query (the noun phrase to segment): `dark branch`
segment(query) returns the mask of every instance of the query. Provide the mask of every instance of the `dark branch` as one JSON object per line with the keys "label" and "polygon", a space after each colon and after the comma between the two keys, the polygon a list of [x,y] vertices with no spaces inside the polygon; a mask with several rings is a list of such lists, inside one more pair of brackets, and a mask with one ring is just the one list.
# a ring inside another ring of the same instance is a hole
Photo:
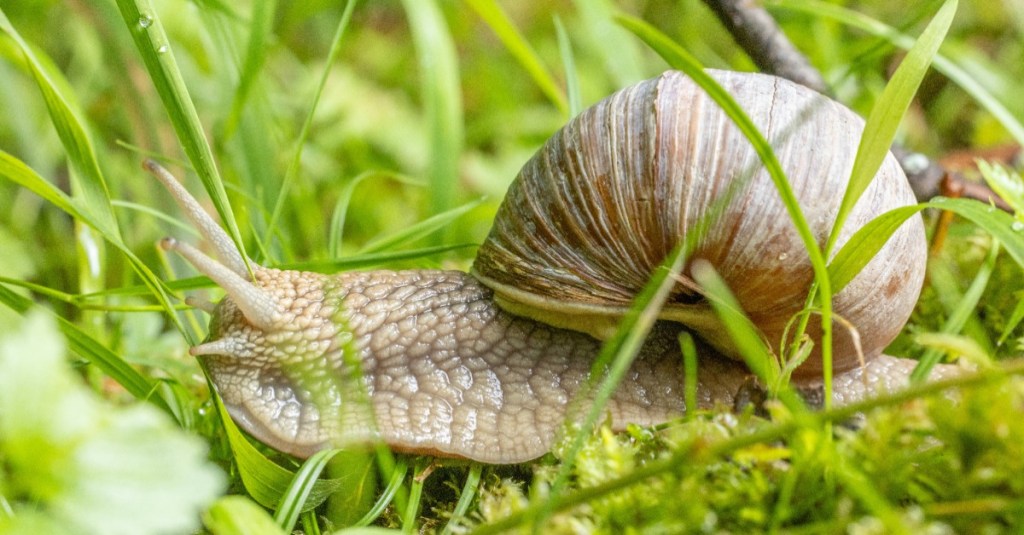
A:
{"label": "dark branch", "polygon": [[750,0],[704,0],[709,8],[713,10],[732,35],[736,41],[762,71],[788,79],[822,93],[828,93],[828,88],[822,76],[787,38],[770,14]]}

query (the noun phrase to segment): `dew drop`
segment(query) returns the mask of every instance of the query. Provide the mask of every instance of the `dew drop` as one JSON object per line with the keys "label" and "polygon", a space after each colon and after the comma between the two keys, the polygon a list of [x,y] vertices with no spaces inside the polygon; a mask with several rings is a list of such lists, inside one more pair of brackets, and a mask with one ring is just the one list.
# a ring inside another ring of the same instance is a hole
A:
{"label": "dew drop", "polygon": [[152,17],[148,15],[142,14],[144,15],[140,15],[138,22],[139,26],[143,29],[147,29],[152,25],[153,21]]}
{"label": "dew drop", "polygon": [[157,49],[157,53],[160,54],[164,54],[168,52],[169,50],[169,46],[165,44],[163,45],[162,45]]}
{"label": "dew drop", "polygon": [[784,261],[788,259],[788,253],[784,252],[782,253],[780,253],[777,258],[780,261]]}
{"label": "dew drop", "polygon": [[1020,231],[1024,230],[1024,222],[1018,221],[1014,221],[1011,225],[1011,229],[1016,232],[1020,232]]}

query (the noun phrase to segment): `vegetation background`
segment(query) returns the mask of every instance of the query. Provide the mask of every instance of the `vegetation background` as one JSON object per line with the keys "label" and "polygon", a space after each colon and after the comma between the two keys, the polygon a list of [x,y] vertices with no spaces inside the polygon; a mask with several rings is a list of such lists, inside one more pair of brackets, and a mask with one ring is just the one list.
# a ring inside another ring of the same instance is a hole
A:
{"label": "vegetation background", "polygon": [[[574,86],[583,106],[666,69],[664,61],[611,18],[621,12],[652,23],[708,67],[756,70],[703,3],[655,0],[523,2],[457,1],[363,1],[356,6],[343,37],[335,39],[345,7],[341,2],[97,1],[0,0],[0,151],[0,272],[1,306],[0,411],[0,530],[118,533],[185,532],[203,522],[210,531],[233,534],[232,522],[280,533],[299,521],[306,533],[327,532],[355,523],[379,497],[368,467],[357,485],[315,510],[302,512],[303,497],[288,498],[265,513],[242,478],[250,467],[233,464],[228,440],[199,369],[185,348],[205,332],[204,317],[181,311],[177,330],[144,283],[143,264],[165,281],[190,277],[192,270],[153,245],[166,234],[187,234],[164,191],[139,168],[147,154],[184,163],[183,144],[165,107],[133,36],[152,27],[165,33],[155,53],[173,57],[204,132],[246,249],[255,260],[272,265],[308,262],[325,271],[371,266],[467,268],[516,169],[569,117]],[[374,523],[409,530],[463,530],[515,514],[512,525],[543,516],[548,530],[686,532],[1013,532],[1024,528],[1024,435],[1019,384],[991,378],[953,404],[943,397],[881,402],[857,428],[796,424],[786,415],[710,414],[654,434],[644,429],[619,437],[598,433],[574,461],[568,485],[558,483],[559,453],[525,467],[443,467],[424,481],[398,478],[395,500]],[[1019,265],[1001,257],[990,238],[971,224],[957,222],[934,259],[919,309],[893,351],[912,356],[923,353],[920,335],[939,331],[958,310],[966,310],[963,329],[930,345],[985,362],[1020,353],[1014,319],[1022,289]],[[902,55],[885,24],[916,37],[941,3],[843,2],[837,16],[825,16],[835,4],[784,0],[765,2],[795,44],[825,76],[837,98],[866,117]],[[977,156],[1018,164],[1016,127],[941,72],[929,72],[898,133],[903,145],[954,166]],[[963,0],[941,52],[980,86],[1017,121],[1024,119],[1024,4],[1016,1]],[[138,263],[87,223],[103,213],[69,213],[46,185],[86,201],[95,191],[83,175],[102,176],[113,226]],[[629,476],[664,459],[676,459],[636,485]],[[205,200],[197,174],[175,167],[190,191]],[[578,490],[611,481],[623,482],[594,497]],[[217,292],[191,278],[171,289]],[[555,493],[567,496],[552,512],[537,508]],[[397,460],[402,467],[426,470],[421,460]],[[31,312],[26,296],[55,314]],[[136,520],[139,507],[154,511],[150,522]],[[325,76],[324,92],[310,115],[318,87]],[[521,40],[507,38],[506,20]],[[382,487],[392,472],[381,468]]]}

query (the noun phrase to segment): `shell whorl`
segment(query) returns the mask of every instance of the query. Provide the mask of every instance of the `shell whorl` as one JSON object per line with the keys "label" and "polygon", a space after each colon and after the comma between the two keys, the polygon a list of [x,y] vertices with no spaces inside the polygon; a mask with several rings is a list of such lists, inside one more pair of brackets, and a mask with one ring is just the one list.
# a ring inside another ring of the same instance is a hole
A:
{"label": "shell whorl", "polygon": [[[473,266],[473,273],[518,314],[547,309],[546,317],[618,317],[674,246],[706,218],[715,217],[691,257],[709,260],[734,291],[745,311],[775,348],[789,319],[803,307],[813,276],[809,258],[775,188],[749,141],[703,90],[681,73],[669,72],[616,93],[581,114],[552,137],[525,166],[511,186]],[[856,114],[832,100],[783,79],[761,74],[708,71],[739,103],[773,147],[821,247],[829,235],[848,180],[864,124]],[[913,309],[924,277],[925,243],[922,220],[917,216],[898,230],[878,255],[834,300],[835,312],[857,328],[866,357],[876,356],[898,333]],[[889,155],[843,227],[838,247],[869,220],[890,209],[916,202],[897,161]],[[679,283],[669,298],[666,315],[705,317],[710,312],[691,284]],[[835,370],[850,369],[858,364],[848,331],[836,326]],[[802,375],[819,372],[821,359],[813,356],[798,370]],[[713,206],[726,195],[732,195],[719,215],[712,214]],[[586,331],[586,325],[561,324]],[[818,339],[814,321],[809,334]]]}

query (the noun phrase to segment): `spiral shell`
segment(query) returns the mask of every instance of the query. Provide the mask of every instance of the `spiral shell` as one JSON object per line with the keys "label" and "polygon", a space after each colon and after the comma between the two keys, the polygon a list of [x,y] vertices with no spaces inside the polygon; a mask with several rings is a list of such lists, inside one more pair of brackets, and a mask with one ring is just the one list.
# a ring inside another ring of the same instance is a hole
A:
{"label": "spiral shell", "polygon": [[[671,249],[704,221],[711,221],[690,258],[708,260],[730,286],[745,311],[773,348],[777,348],[786,324],[803,306],[814,276],[809,257],[764,166],[746,138],[710,97],[684,74],[671,72],[617,92],[578,116],[544,144],[512,184],[471,270],[510,311],[586,332],[599,333],[614,324]],[[862,119],[839,103],[783,79],[761,74],[707,71],[739,103],[773,147],[820,247],[829,235],[851,171],[864,124]],[[862,272],[834,298],[834,312],[855,328],[867,359],[879,354],[902,329],[916,302],[924,276],[926,249],[922,220],[916,216],[903,225]],[[838,246],[871,219],[888,210],[916,202],[897,160],[889,154],[842,229]],[[674,287],[662,316],[688,323],[705,338],[715,339],[716,322],[692,281]],[[852,369],[858,361],[849,329],[836,323],[835,370]],[[798,371],[801,375],[820,372],[821,365],[817,350]],[[812,320],[809,332],[816,341],[820,331]]]}

